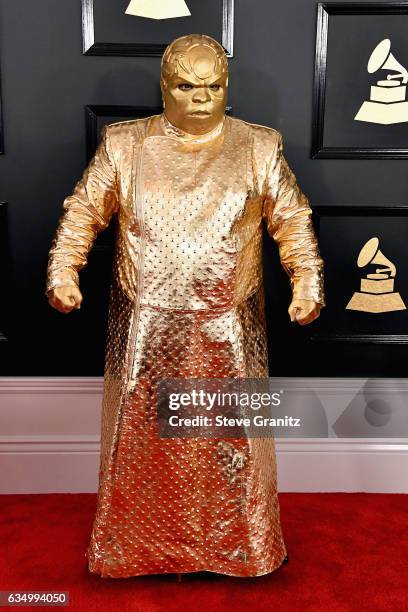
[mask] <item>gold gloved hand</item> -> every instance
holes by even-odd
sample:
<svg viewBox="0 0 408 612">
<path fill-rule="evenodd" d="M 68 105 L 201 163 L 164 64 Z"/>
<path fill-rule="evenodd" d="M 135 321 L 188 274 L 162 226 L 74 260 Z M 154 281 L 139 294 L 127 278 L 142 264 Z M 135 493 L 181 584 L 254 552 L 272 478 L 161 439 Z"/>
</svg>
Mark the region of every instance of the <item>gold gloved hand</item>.
<svg viewBox="0 0 408 612">
<path fill-rule="evenodd" d="M 58 286 L 48 292 L 48 301 L 51 306 L 60 312 L 64 313 L 68 313 L 75 309 L 79 309 L 83 298 L 79 288 L 69 285 L 64 286 Z"/>
<path fill-rule="evenodd" d="M 321 304 L 316 302 L 312 300 L 304 299 L 293 299 L 288 309 L 289 314 L 291 322 L 297 322 L 301 325 L 306 325 L 310 323 L 317 318 L 320 314 Z"/>
</svg>

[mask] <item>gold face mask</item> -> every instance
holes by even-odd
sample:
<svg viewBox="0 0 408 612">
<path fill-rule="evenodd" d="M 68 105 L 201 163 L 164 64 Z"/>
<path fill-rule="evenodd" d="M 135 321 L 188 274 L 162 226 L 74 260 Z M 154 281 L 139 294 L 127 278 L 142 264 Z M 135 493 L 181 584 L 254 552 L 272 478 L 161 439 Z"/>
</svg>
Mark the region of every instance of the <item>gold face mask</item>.
<svg viewBox="0 0 408 612">
<path fill-rule="evenodd" d="M 171 43 L 166 49 L 163 55 L 161 65 L 161 86 L 165 116 L 172 125 L 190 134 L 204 134 L 213 130 L 223 119 L 227 100 L 228 84 L 228 61 L 222 46 L 209 36 L 196 34 L 180 37 Z"/>
</svg>

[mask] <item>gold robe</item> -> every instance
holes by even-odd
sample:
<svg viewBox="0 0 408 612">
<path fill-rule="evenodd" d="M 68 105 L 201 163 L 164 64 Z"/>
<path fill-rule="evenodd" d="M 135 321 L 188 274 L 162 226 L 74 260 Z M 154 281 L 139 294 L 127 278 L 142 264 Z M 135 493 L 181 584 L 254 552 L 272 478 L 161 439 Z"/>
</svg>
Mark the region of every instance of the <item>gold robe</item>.
<svg viewBox="0 0 408 612">
<path fill-rule="evenodd" d="M 79 285 L 78 272 L 86 263 L 87 255 L 98 232 L 106 228 L 113 214 L 118 216 L 105 359 L 99 485 L 96 514 L 87 554 L 89 570 L 106 577 L 125 577 L 153 573 L 209 571 L 238 576 L 255 576 L 271 572 L 281 565 L 286 553 L 280 522 L 274 439 L 159 438 L 157 433 L 155 385 L 161 378 L 268 378 L 261 243 L 263 217 L 269 233 L 279 245 L 281 262 L 290 279 L 294 297 L 310 299 L 324 305 L 323 266 L 311 220 L 311 209 L 284 157 L 280 132 L 227 116 L 219 128 L 208 135 L 191 139 L 168 124 L 162 114 L 147 118 L 111 124 L 105 128 L 99 148 L 71 196 L 67 198 L 49 254 L 46 291 L 61 284 Z"/>
</svg>

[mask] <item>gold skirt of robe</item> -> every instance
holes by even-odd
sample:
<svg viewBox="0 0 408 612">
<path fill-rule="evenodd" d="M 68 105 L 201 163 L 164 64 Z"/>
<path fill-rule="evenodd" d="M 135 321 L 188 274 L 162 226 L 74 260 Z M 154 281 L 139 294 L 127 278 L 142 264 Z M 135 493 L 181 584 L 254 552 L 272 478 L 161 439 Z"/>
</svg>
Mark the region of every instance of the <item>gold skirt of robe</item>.
<svg viewBox="0 0 408 612">
<path fill-rule="evenodd" d="M 156 384 L 162 378 L 249 378 L 268 377 L 261 242 L 262 199 L 257 196 L 248 124 L 227 117 L 223 135 L 216 142 L 195 147 L 160 133 L 159 129 L 140 140 L 131 173 L 134 184 L 135 217 L 132 231 L 137 277 L 136 300 L 123 289 L 129 246 L 125 234 L 119 229 L 112 279 L 105 361 L 100 467 L 97 509 L 87 553 L 89 570 L 104 577 L 127 577 L 147 574 L 206 571 L 237 576 L 256 576 L 271 572 L 281 565 L 286 555 L 280 520 L 274 438 L 192 438 L 164 439 L 157 435 Z M 125 227 L 126 218 L 119 213 L 119 228 Z"/>
</svg>

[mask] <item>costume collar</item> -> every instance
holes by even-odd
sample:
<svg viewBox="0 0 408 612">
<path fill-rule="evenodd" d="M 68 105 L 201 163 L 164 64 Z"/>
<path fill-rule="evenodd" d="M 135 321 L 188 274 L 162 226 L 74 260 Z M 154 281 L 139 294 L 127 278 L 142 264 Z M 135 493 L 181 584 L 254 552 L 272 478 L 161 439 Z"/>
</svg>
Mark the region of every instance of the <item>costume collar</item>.
<svg viewBox="0 0 408 612">
<path fill-rule="evenodd" d="M 208 142 L 213 140 L 219 136 L 223 129 L 225 121 L 225 114 L 218 125 L 211 131 L 201 135 L 191 134 L 182 130 L 171 123 L 167 118 L 163 112 L 160 118 L 160 125 L 165 135 L 187 143 L 199 144 Z"/>
</svg>

